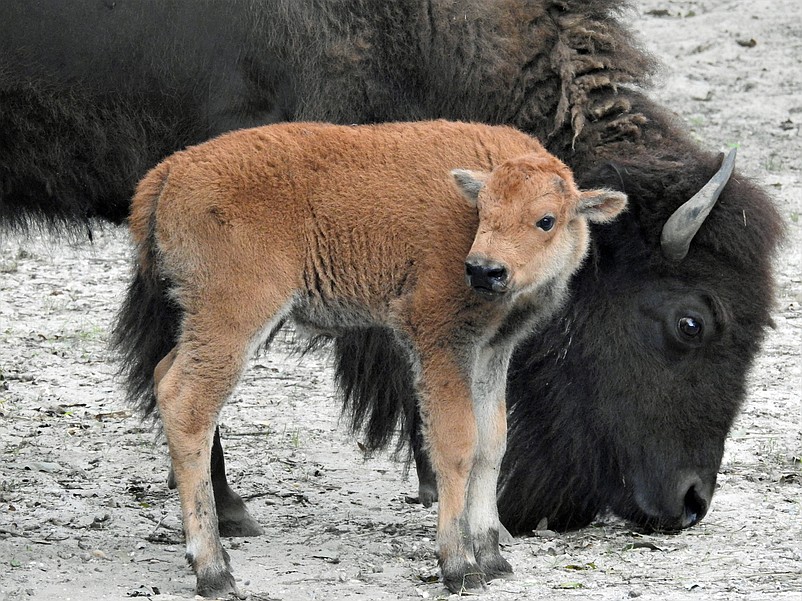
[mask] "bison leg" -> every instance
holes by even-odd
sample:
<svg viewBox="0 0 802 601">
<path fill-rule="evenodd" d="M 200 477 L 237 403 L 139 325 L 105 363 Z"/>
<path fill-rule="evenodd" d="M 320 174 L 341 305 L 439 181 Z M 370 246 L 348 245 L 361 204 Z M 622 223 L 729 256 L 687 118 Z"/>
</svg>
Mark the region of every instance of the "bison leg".
<svg viewBox="0 0 802 601">
<path fill-rule="evenodd" d="M 219 533 L 221 537 L 247 537 L 264 535 L 264 531 L 257 521 L 250 515 L 242 499 L 229 485 L 227 479 L 224 455 L 218 426 L 215 430 L 211 455 L 211 478 L 217 513 Z M 175 489 L 177 485 L 175 479 L 174 471 L 171 466 L 168 476 L 168 489 Z"/>
<path fill-rule="evenodd" d="M 411 435 L 411 443 L 419 486 L 419 502 L 426 507 L 431 507 L 433 503 L 438 500 L 437 493 L 437 486 L 436 477 L 428 455 L 425 449 L 425 443 L 419 410 L 416 410 L 413 420 Z"/>
<path fill-rule="evenodd" d="M 428 455 L 425 449 L 425 441 L 422 429 L 422 423 L 419 411 L 416 411 L 410 437 L 410 443 L 412 448 L 419 485 L 419 502 L 428 508 L 437 500 L 437 486 L 436 477 Z M 514 537 L 500 521 L 499 526 L 499 544 L 508 545 L 514 543 Z"/>
<path fill-rule="evenodd" d="M 263 535 L 264 531 L 257 521 L 250 515 L 242 498 L 229 486 L 226 475 L 225 461 L 220 437 L 219 428 L 216 428 L 214 436 L 211 455 L 211 478 L 218 520 L 218 525 L 220 536 L 225 537 L 246 537 Z"/>
<path fill-rule="evenodd" d="M 497 485 L 501 463 L 506 447 L 506 411 L 505 392 L 506 376 L 510 353 L 491 349 L 483 349 L 477 356 L 472 387 L 472 393 L 477 426 L 478 440 L 470 478 L 468 496 L 468 517 L 473 537 L 473 549 L 478 564 L 488 580 L 513 573 L 510 564 L 501 556 L 499 546 L 500 525 L 496 499 Z"/>
<path fill-rule="evenodd" d="M 437 537 L 439 558 L 444 584 L 453 593 L 484 586 L 483 573 L 475 559 L 466 504 L 469 480 L 477 441 L 477 429 L 472 407 L 470 386 L 465 380 L 457 363 L 451 357 L 421 358 L 420 396 L 422 413 L 425 422 L 426 442 L 436 477 L 439 501 Z"/>
</svg>

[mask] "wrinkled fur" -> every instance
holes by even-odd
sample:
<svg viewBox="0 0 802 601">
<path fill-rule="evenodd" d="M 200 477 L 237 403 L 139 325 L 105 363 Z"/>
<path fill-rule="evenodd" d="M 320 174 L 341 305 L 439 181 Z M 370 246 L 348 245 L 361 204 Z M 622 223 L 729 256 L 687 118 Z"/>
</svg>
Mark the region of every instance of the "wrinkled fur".
<svg viewBox="0 0 802 601">
<path fill-rule="evenodd" d="M 0 224 L 24 227 L 31 223 L 80 226 L 95 218 L 122 223 L 137 180 L 147 168 L 171 152 L 232 128 L 286 120 L 320 120 L 342 123 L 448 118 L 512 124 L 542 139 L 568 122 L 578 134 L 588 119 L 619 108 L 590 103 L 588 92 L 637 80 L 651 63 L 631 45 L 631 35 L 613 18 L 619 2 L 604 1 L 487 3 L 482 0 L 463 2 L 297 2 L 290 0 L 228 3 L 208 0 L 149 3 L 63 2 L 52 0 L 31 5 L 5 2 L 0 9 Z M 121 31 L 126 35 L 108 36 L 106 31 Z"/>
</svg>

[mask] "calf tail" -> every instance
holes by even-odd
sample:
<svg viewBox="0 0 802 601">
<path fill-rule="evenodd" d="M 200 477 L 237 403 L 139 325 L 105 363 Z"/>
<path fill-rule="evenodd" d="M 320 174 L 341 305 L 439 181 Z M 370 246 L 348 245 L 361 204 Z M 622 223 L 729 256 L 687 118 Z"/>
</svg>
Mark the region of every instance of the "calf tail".
<svg viewBox="0 0 802 601">
<path fill-rule="evenodd" d="M 343 413 L 347 416 L 351 430 L 364 436 L 363 444 L 369 453 L 389 446 L 396 434 L 398 434 L 396 453 L 400 453 L 411 441 L 411 436 L 416 425 L 417 407 L 412 367 L 406 354 L 389 331 L 377 328 L 350 331 L 337 337 L 334 343 L 335 375 L 338 387 L 343 397 Z"/>
<path fill-rule="evenodd" d="M 111 345 L 121 358 L 120 373 L 124 378 L 128 399 L 145 416 L 151 416 L 157 408 L 153 380 L 154 369 L 158 363 L 176 345 L 183 311 L 170 294 L 172 283 L 161 270 L 155 236 L 155 210 L 169 173 L 169 163 L 165 162 L 149 172 L 139 185 L 133 200 L 129 222 L 133 239 L 137 247 L 137 255 L 132 278 L 112 332 Z"/>
</svg>

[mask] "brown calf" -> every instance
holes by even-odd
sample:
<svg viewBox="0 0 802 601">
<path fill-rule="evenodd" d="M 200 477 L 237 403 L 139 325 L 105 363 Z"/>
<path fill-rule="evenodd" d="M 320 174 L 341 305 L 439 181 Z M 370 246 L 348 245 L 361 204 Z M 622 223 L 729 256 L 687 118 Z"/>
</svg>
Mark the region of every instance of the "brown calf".
<svg viewBox="0 0 802 601">
<path fill-rule="evenodd" d="M 320 124 L 284 124 L 234 132 L 169 157 L 142 180 L 133 201 L 130 225 L 138 250 L 138 274 L 158 274 L 164 302 L 177 303 L 181 320 L 177 344 L 159 363 L 154 374 L 155 395 L 168 442 L 181 502 L 188 557 L 197 576 L 197 593 L 211 597 L 235 591 L 235 582 L 219 538 L 210 473 L 210 452 L 218 414 L 253 352 L 288 318 L 300 329 L 335 336 L 347 329 L 378 325 L 390 329 L 409 353 L 440 501 L 437 536 L 443 578 L 450 591 L 481 586 L 484 581 L 512 571 L 499 552 L 495 483 L 506 440 L 505 373 L 515 342 L 554 312 L 564 297 L 567 281 L 582 261 L 588 245 L 588 221 L 611 220 L 626 204 L 623 194 L 607 191 L 578 192 L 570 171 L 535 140 L 511 128 L 441 122 L 346 127 Z"/>
</svg>

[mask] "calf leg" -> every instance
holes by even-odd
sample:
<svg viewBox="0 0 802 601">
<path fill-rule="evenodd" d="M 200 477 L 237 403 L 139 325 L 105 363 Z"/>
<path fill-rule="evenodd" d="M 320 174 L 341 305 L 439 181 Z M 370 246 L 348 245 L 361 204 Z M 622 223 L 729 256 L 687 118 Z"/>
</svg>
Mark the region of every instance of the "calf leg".
<svg viewBox="0 0 802 601">
<path fill-rule="evenodd" d="M 418 410 L 416 412 L 410 436 L 410 444 L 412 448 L 419 485 L 419 502 L 429 508 L 437 499 L 437 488 L 436 477 L 428 455 L 425 449 L 425 440 L 423 434 L 421 417 Z M 514 538 L 502 523 L 499 523 L 499 544 L 512 544 Z M 506 413 L 503 417 L 506 425 Z"/>
<path fill-rule="evenodd" d="M 227 556 L 220 543 L 211 479 L 210 461 L 213 436 L 218 412 L 236 380 L 238 366 L 231 366 L 228 374 L 215 373 L 225 377 L 221 380 L 204 376 L 193 369 L 198 362 L 193 353 L 179 346 L 173 363 L 158 386 L 157 399 L 171 456 L 174 474 L 180 498 L 186 542 L 186 556 L 197 576 L 197 594 L 205 596 L 221 596 L 236 591 Z M 226 362 L 222 361 L 218 368 L 222 368 Z"/>
<path fill-rule="evenodd" d="M 444 583 L 452 593 L 483 586 L 483 574 L 475 559 L 466 504 L 469 480 L 477 439 L 476 425 L 471 402 L 471 390 L 455 361 L 447 356 L 428 359 L 422 358 L 422 373 L 419 384 L 422 414 L 425 422 L 428 451 L 435 471 L 439 501 L 437 539 L 440 565 Z"/>
<path fill-rule="evenodd" d="M 506 414 L 505 391 L 509 353 L 486 349 L 478 353 L 472 386 L 473 399 L 477 425 L 478 442 L 469 484 L 468 501 L 468 519 L 473 535 L 473 549 L 478 564 L 488 580 L 512 573 L 511 565 L 500 555 L 499 536 L 500 525 L 497 506 L 497 485 L 501 463 L 506 447 Z"/>
<path fill-rule="evenodd" d="M 202 313 L 187 313 L 178 347 L 157 366 L 154 376 L 158 378 L 163 373 L 156 387 L 156 396 L 168 443 L 181 504 L 186 543 L 186 556 L 197 576 L 197 594 L 209 597 L 223 596 L 236 591 L 227 556 L 220 542 L 210 461 L 218 414 L 233 388 L 245 364 L 249 352 L 257 342 L 263 323 L 277 321 L 277 312 L 263 306 L 249 315 L 242 311 L 235 315 L 224 315 L 223 304 L 207 302 L 200 305 Z M 258 314 L 267 315 L 268 319 L 260 320 Z"/>
<path fill-rule="evenodd" d="M 227 479 L 224 455 L 218 426 L 215 430 L 211 454 L 211 478 L 218 520 L 219 533 L 221 537 L 243 537 L 260 536 L 265 533 L 257 521 L 250 515 L 245 504 L 242 499 L 229 485 Z M 168 475 L 168 488 L 175 489 L 177 485 L 172 467 Z"/>
</svg>

